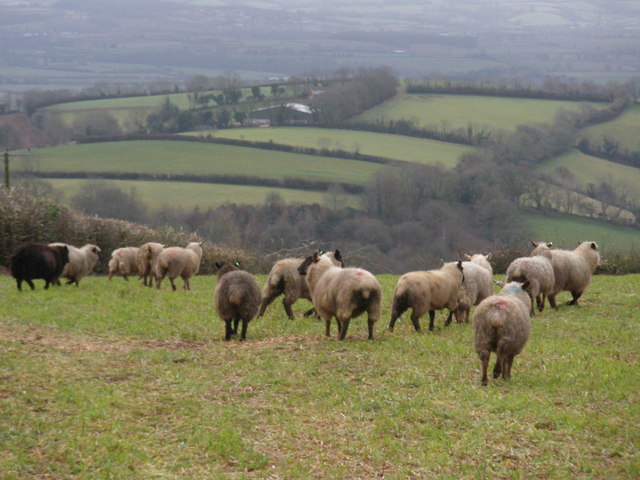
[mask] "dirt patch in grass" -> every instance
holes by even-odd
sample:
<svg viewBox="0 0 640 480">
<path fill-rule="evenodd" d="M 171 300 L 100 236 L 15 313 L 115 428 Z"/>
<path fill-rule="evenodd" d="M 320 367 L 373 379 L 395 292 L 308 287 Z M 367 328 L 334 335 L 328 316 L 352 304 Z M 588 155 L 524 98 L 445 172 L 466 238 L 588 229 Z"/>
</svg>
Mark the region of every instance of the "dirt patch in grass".
<svg viewBox="0 0 640 480">
<path fill-rule="evenodd" d="M 212 350 L 224 343 L 222 340 L 205 341 L 176 339 L 160 340 L 149 340 L 119 339 L 67 333 L 53 327 L 12 325 L 0 325 L 0 341 L 47 346 L 74 353 L 87 352 L 112 353 L 129 352 L 133 350 L 162 350 L 173 351 L 180 350 L 201 351 Z M 240 342 L 233 340 L 227 344 L 230 349 L 256 350 L 269 349 L 294 351 L 304 349 L 306 345 L 316 344 L 325 341 L 325 336 L 288 336 L 286 337 L 272 337 L 261 340 Z"/>
</svg>

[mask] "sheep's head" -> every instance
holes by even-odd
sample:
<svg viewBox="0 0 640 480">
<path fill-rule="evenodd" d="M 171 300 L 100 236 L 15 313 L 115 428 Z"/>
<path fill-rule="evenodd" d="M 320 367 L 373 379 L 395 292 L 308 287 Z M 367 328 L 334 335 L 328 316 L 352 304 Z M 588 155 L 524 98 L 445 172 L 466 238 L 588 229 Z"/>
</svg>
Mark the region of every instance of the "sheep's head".
<svg viewBox="0 0 640 480">
<path fill-rule="evenodd" d="M 217 278 L 219 279 L 228 272 L 240 270 L 240 264 L 237 262 L 224 261 L 222 262 L 215 262 L 215 266 L 217 270 Z"/>
</svg>

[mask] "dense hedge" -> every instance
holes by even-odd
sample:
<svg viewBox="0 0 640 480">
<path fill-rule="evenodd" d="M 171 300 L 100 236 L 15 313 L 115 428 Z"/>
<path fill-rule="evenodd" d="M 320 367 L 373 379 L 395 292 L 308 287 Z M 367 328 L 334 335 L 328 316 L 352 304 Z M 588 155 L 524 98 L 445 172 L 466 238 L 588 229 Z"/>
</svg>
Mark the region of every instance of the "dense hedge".
<svg viewBox="0 0 640 480">
<path fill-rule="evenodd" d="M 107 265 L 112 251 L 123 246 L 138 246 L 149 241 L 155 241 L 168 245 L 184 246 L 191 241 L 203 241 L 198 235 L 178 232 L 169 227 L 157 230 L 124 221 L 83 215 L 71 209 L 48 200 L 32 197 L 15 188 L 8 190 L 0 188 L 0 265 L 8 267 L 10 254 L 20 245 L 27 242 L 39 242 L 46 243 L 58 241 L 80 246 L 89 243 L 97 244 L 102 251 L 95 271 L 105 274 L 108 270 Z M 203 247 L 204 253 L 201 273 L 213 273 L 215 261 L 231 259 L 238 261 L 246 268 L 252 271 L 266 271 L 269 267 L 258 257 L 244 251 L 224 247 L 206 242 Z"/>
</svg>

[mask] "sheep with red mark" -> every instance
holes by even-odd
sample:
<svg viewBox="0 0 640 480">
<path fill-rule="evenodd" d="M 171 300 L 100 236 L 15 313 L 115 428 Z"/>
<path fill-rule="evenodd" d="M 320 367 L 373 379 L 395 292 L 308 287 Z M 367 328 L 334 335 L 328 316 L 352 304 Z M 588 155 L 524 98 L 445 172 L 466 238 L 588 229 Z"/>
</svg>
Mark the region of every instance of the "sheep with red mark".
<svg viewBox="0 0 640 480">
<path fill-rule="evenodd" d="M 530 331 L 530 318 L 531 300 L 526 290 L 528 286 L 528 280 L 523 283 L 514 282 L 507 283 L 498 294 L 488 297 L 479 304 L 474 313 L 473 320 L 475 349 L 480 359 L 482 371 L 481 381 L 482 385 L 487 385 L 488 381 L 487 372 L 491 352 L 496 352 L 497 358 L 493 373 L 494 379 L 500 376 L 507 381 L 510 377 L 514 357 L 521 352 L 529 339 Z"/>
</svg>

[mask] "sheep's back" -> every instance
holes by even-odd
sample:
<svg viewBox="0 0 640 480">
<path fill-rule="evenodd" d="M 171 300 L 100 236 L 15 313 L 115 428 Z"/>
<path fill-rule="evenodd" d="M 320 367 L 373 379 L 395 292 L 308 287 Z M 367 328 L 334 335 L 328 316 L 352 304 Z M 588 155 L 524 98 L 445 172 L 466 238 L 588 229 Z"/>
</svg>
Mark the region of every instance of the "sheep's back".
<svg viewBox="0 0 640 480">
<path fill-rule="evenodd" d="M 530 320 L 529 311 L 530 305 L 511 295 L 502 295 L 498 294 L 489 297 L 481 302 L 475 310 L 473 319 L 474 333 L 474 339 L 476 350 L 495 350 L 499 339 L 505 346 L 505 350 L 515 355 L 522 351 L 530 335 Z"/>
<path fill-rule="evenodd" d="M 235 318 L 252 318 L 256 316 L 261 300 L 261 293 L 259 285 L 253 276 L 246 271 L 236 270 L 225 274 L 219 280 L 216 286 L 214 297 L 217 311 L 219 317 L 224 320 Z"/>
</svg>

